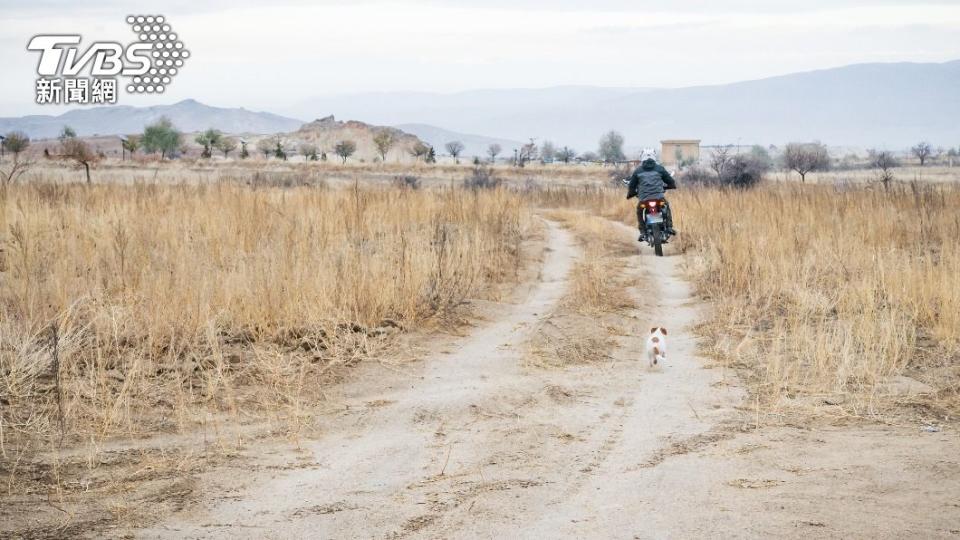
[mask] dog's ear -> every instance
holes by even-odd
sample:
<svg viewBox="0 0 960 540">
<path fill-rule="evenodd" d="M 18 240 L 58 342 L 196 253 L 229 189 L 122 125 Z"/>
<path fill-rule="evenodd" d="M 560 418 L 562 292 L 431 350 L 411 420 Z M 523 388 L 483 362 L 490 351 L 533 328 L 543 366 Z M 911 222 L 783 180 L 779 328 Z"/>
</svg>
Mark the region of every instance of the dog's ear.
<svg viewBox="0 0 960 540">
<path fill-rule="evenodd" d="M 660 329 L 664 335 L 667 335 L 668 333 L 666 328 L 660 327 Z"/>
<path fill-rule="evenodd" d="M 657 328 L 658 327 L 652 327 L 650 330 L 650 332 L 651 334 L 655 332 L 656 332 Z"/>
</svg>

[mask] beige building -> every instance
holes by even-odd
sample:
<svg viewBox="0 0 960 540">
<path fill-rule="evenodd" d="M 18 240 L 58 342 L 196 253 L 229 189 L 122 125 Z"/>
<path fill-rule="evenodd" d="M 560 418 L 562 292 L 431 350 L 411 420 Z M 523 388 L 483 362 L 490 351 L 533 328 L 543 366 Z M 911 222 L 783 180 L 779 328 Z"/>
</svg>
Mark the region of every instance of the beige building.
<svg viewBox="0 0 960 540">
<path fill-rule="evenodd" d="M 676 166 L 682 161 L 689 161 L 698 162 L 700 158 L 700 140 L 688 139 L 670 139 L 661 141 L 661 161 L 664 166 Z"/>
</svg>

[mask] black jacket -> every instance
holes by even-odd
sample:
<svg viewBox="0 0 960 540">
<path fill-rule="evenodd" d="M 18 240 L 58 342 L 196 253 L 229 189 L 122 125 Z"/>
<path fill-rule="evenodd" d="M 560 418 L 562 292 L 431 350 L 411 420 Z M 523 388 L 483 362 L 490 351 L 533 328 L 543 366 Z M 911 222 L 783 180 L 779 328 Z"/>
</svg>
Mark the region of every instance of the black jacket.
<svg viewBox="0 0 960 540">
<path fill-rule="evenodd" d="M 641 164 L 633 173 L 630 178 L 628 189 L 627 199 L 638 197 L 640 201 L 653 199 L 664 198 L 666 190 L 677 188 L 676 182 L 666 169 L 650 158 Z"/>
</svg>

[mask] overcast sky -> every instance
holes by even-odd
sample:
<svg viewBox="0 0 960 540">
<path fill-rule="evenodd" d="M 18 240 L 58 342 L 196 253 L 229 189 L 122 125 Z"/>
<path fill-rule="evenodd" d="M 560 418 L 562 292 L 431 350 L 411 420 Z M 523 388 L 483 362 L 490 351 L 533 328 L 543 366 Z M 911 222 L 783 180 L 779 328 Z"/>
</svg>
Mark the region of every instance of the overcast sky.
<svg viewBox="0 0 960 540">
<path fill-rule="evenodd" d="M 133 2 L 101 0 L 90 6 L 74 0 L 35 0 L 15 3 L 1 0 L 0 17 L 0 116 L 60 113 L 62 109 L 33 105 L 38 54 L 25 49 L 30 37 L 40 33 L 80 33 L 86 43 L 96 40 L 129 41 L 135 38 L 124 20 L 127 14 L 163 14 L 193 55 L 162 96 L 137 97 L 121 94 L 119 103 L 135 105 L 166 104 L 190 97 L 212 105 L 284 112 L 291 104 L 311 96 L 359 92 L 407 90 L 446 92 L 480 88 L 522 88 L 567 85 L 638 87 L 671 87 L 722 83 L 863 62 L 941 62 L 960 58 L 960 1 L 915 2 L 875 0 L 682 0 L 678 1 L 596 0 L 589 3 L 577 0 L 329 1 L 268 0 Z"/>
</svg>

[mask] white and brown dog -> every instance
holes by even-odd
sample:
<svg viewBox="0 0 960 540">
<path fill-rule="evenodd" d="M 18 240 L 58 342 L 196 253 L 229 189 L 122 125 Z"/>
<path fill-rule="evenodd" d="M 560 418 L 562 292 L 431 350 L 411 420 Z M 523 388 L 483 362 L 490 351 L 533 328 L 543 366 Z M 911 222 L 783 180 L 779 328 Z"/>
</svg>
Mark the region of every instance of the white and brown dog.
<svg viewBox="0 0 960 540">
<path fill-rule="evenodd" d="M 666 342 L 667 330 L 662 327 L 652 327 L 646 345 L 646 351 L 649 361 L 649 366 L 651 367 L 658 364 L 662 360 L 666 358 L 667 343 Z"/>
</svg>

